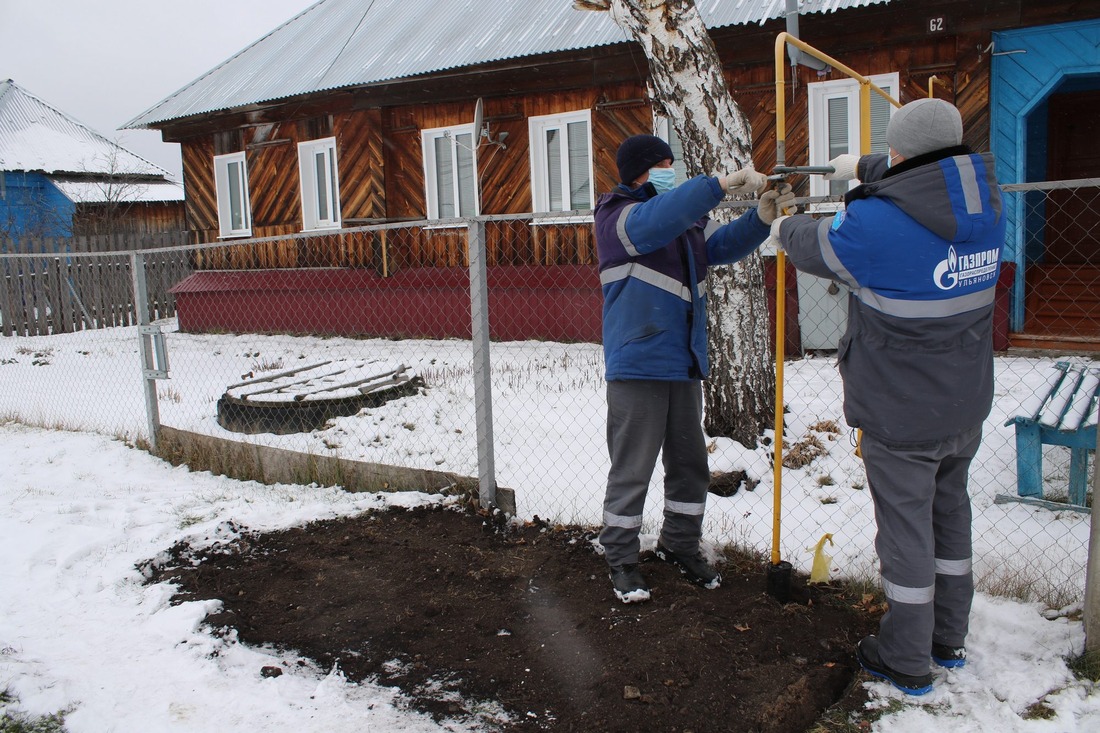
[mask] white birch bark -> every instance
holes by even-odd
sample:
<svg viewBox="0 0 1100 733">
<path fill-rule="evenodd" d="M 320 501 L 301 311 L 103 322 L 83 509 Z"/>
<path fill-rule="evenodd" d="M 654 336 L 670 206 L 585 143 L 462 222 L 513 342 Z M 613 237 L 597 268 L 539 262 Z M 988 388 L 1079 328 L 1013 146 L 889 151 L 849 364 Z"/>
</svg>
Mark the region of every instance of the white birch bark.
<svg viewBox="0 0 1100 733">
<path fill-rule="evenodd" d="M 682 143 L 688 174 L 720 174 L 751 165 L 751 130 L 748 121 L 729 93 L 716 50 L 693 0 L 576 0 L 573 5 L 579 9 L 609 11 L 616 24 L 642 45 L 649 62 L 651 92 L 655 109 L 670 119 Z M 770 427 L 774 416 L 775 375 L 770 352 L 769 324 L 762 257 L 756 252 L 735 265 L 711 268 L 707 280 L 710 377 L 704 384 L 706 430 L 709 435 L 734 438 L 747 447 L 755 447 L 764 428 Z M 731 220 L 727 211 L 715 211 L 715 220 Z"/>
</svg>

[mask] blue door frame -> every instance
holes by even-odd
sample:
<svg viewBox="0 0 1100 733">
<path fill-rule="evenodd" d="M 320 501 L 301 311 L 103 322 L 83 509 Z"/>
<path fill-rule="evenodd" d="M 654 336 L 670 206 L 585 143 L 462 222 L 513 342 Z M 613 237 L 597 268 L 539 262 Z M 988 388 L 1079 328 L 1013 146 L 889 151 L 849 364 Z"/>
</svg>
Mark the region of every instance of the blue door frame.
<svg viewBox="0 0 1100 733">
<path fill-rule="evenodd" d="M 997 178 L 1003 184 L 1034 182 L 1044 180 L 1048 139 L 1045 110 L 1049 97 L 1057 92 L 1100 88 L 1100 19 L 1074 22 L 992 33 L 993 51 L 990 98 L 991 110 L 990 147 L 995 156 Z M 1016 264 L 1009 328 L 1015 333 L 1023 329 L 1026 267 L 1042 240 L 1043 217 L 1041 207 L 1029 213 L 1024 194 L 1020 193 L 1010 199 L 1015 205 L 1006 207 L 1009 234 L 1005 249 L 1005 259 Z"/>
</svg>

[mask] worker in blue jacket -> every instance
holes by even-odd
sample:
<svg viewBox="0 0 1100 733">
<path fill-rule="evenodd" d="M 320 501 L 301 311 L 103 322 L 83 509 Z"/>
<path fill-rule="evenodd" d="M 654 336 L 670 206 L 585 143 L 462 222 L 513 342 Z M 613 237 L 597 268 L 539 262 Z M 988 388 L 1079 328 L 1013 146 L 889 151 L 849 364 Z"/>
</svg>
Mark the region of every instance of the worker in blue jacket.
<svg viewBox="0 0 1100 733">
<path fill-rule="evenodd" d="M 611 462 L 604 503 L 604 522 L 600 537 L 615 595 L 625 603 L 648 601 L 651 592 L 638 567 L 643 507 L 659 452 L 664 464 L 664 518 L 656 550 L 658 557 L 677 566 L 690 581 L 707 588 L 718 588 L 721 576 L 700 552 L 701 529 L 710 474 L 702 424 L 702 380 L 708 373 L 705 280 L 707 266 L 733 263 L 751 253 L 766 237 L 781 205 L 794 200 L 789 190 L 765 192 L 757 206 L 726 226 L 709 220 L 708 214 L 730 194 L 749 194 L 762 190 L 767 178 L 749 167 L 720 177 L 699 176 L 677 184 L 672 166 L 674 155 L 668 143 L 653 135 L 637 135 L 624 140 L 616 153 L 620 184 L 599 198 L 594 213 L 603 300 L 603 339 L 607 386 L 607 440 Z"/>
<path fill-rule="evenodd" d="M 993 309 L 1006 222 L 991 154 L 975 154 L 962 144 L 963 125 L 959 111 L 946 101 L 929 98 L 906 104 L 894 114 L 885 133 L 891 155 L 838 156 L 831 179 L 863 182 L 847 193 L 844 211 L 820 220 L 806 215 L 776 218 L 770 230 L 797 269 L 846 284 L 850 289 L 847 330 L 838 344 L 838 362 L 844 385 L 844 412 L 848 424 L 862 430 L 861 449 L 875 510 L 881 578 L 889 609 L 881 620 L 879 634 L 860 641 L 857 658 L 866 670 L 912 695 L 932 690 L 931 661 L 946 667 L 963 666 L 973 591 L 971 564 L 971 507 L 967 489 L 969 467 L 978 449 L 993 397 Z"/>
</svg>

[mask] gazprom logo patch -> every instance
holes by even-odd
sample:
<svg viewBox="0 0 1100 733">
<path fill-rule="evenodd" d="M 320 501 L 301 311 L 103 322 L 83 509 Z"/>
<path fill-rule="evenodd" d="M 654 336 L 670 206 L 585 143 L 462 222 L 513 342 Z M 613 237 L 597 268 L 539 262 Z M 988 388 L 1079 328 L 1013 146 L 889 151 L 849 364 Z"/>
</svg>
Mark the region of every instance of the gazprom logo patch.
<svg viewBox="0 0 1100 733">
<path fill-rule="evenodd" d="M 996 276 L 999 259 L 999 249 L 990 249 L 960 256 L 953 245 L 948 250 L 947 257 L 936 266 L 933 277 L 935 283 L 941 290 L 949 290 L 959 287 L 967 287 L 991 280 Z"/>
</svg>

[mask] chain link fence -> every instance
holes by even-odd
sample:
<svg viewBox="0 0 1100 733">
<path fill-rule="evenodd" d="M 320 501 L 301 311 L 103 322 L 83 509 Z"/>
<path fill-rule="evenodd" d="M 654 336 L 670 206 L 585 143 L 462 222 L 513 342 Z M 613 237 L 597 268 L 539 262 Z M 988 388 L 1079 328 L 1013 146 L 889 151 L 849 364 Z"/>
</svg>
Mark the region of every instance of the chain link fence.
<svg viewBox="0 0 1100 733">
<path fill-rule="evenodd" d="M 591 219 L 577 213 L 556 218 L 498 217 L 357 227 L 339 231 L 115 253 L 0 253 L 0 416 L 46 426 L 103 432 L 134 440 L 166 435 L 203 436 L 273 451 L 248 461 L 274 463 L 275 456 L 342 461 L 337 482 L 364 465 L 373 479 L 365 488 L 435 488 L 468 482 L 484 500 L 510 507 L 519 519 L 599 526 L 607 469 L 600 291 Z M 1005 198 L 1011 233 L 997 290 L 996 399 L 972 473 L 976 573 L 982 590 L 1065 605 L 1083 596 L 1092 488 L 1071 496 L 1071 482 L 1082 469 L 1072 447 L 1041 442 L 1039 492 L 1020 496 L 1016 418 L 1049 389 L 1060 362 L 1094 374 L 1098 364 L 1079 348 L 1100 348 L 1094 274 L 1100 267 L 1100 249 L 1090 222 L 1100 215 L 1097 182 L 1009 186 Z M 772 434 L 750 448 L 720 436 L 708 438 L 715 481 L 706 512 L 705 539 L 770 551 L 774 492 L 782 491 L 781 556 L 808 572 L 816 543 L 827 533 L 837 576 L 877 578 L 872 504 L 853 435 L 844 422 L 834 345 L 845 327 L 847 294 L 842 287 L 789 272 L 786 350 L 784 468 L 778 488 L 772 478 Z M 661 519 L 662 469 L 657 464 L 642 537 L 655 535 Z M 1097 423 L 1094 397 L 1081 424 Z M 117 293 L 111 303 L 92 293 Z M 723 482 L 738 471 L 747 481 Z M 1084 452 L 1089 477 L 1093 454 Z"/>
</svg>

